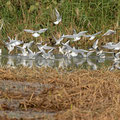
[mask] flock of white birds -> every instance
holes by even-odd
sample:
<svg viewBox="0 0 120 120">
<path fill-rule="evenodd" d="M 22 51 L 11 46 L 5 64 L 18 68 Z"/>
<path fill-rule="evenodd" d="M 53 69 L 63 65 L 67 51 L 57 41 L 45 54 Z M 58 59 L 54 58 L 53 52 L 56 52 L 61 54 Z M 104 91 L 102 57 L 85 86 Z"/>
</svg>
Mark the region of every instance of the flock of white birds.
<svg viewBox="0 0 120 120">
<path fill-rule="evenodd" d="M 54 35 L 53 38 L 55 42 L 55 46 L 48 46 L 46 42 L 46 44 L 43 44 L 42 40 L 40 43 L 36 43 L 36 45 L 39 51 L 38 52 L 34 52 L 31 50 L 32 44 L 33 46 L 34 41 L 32 41 L 28 43 L 25 43 L 22 41 L 16 39 L 18 38 L 12 39 L 8 36 L 9 42 L 4 42 L 5 45 L 8 50 L 8 54 L 11 54 L 15 47 L 20 51 L 22 52 L 18 54 L 18 56 L 25 57 L 26 57 L 29 59 L 35 59 L 39 56 L 47 60 L 48 59 L 55 59 L 55 54 L 54 56 L 53 52 L 55 49 L 59 49 L 59 53 L 63 55 L 62 56 L 68 59 L 70 59 L 79 55 L 83 58 L 87 58 L 93 54 L 94 52 L 96 55 L 96 56 L 102 59 L 105 59 L 106 57 L 105 53 L 113 53 L 113 60 L 115 63 L 113 67 L 110 69 L 112 70 L 116 67 L 116 63 L 120 60 L 119 56 L 120 54 L 120 52 L 113 52 L 116 50 L 120 50 L 120 42 L 116 43 L 112 42 L 109 42 L 102 46 L 102 48 L 113 50 L 112 52 L 106 52 L 101 49 L 99 49 L 98 45 L 99 39 L 96 40 L 95 39 L 98 34 L 99 36 L 102 32 L 101 31 L 91 35 L 87 33 L 89 32 L 87 31 L 80 31 L 78 34 L 74 28 L 73 34 L 71 35 L 67 35 L 63 34 L 59 39 L 56 39 Z M 87 50 L 81 49 L 77 49 L 74 47 L 72 47 L 69 45 L 70 41 L 76 42 L 77 41 L 81 40 L 82 37 L 86 37 L 87 38 L 91 41 L 94 40 L 93 44 L 91 48 Z M 43 33 L 47 31 L 48 29 L 49 28 L 46 28 L 42 29 L 35 31 L 28 29 L 24 29 L 24 32 L 31 33 L 33 37 L 37 38 L 38 37 Z M 54 24 L 57 25 L 62 21 L 62 17 L 59 13 L 57 9 L 55 9 L 56 17 L 57 18 Z M 116 31 L 112 30 L 108 30 L 107 32 L 100 36 L 103 36 L 101 37 L 109 36 L 113 34 L 116 34 Z M 68 38 L 70 40 L 68 40 L 65 42 L 64 43 L 64 38 Z M 3 27 L 3 23 L 0 28 L 1 31 Z M 1 55 L 2 54 L 2 50 L 0 50 Z M 117 65 L 117 69 L 119 69 L 118 65 Z"/>
</svg>

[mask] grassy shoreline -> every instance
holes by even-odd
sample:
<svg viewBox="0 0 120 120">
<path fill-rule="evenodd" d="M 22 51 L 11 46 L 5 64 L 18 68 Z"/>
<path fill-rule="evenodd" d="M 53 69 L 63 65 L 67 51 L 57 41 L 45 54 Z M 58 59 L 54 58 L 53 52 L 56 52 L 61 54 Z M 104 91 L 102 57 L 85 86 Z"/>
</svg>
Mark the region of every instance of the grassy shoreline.
<svg viewBox="0 0 120 120">
<path fill-rule="evenodd" d="M 112 29 L 117 30 L 118 33 L 119 31 L 119 16 L 120 18 L 119 12 L 119 8 L 120 4 L 119 1 L 99 0 L 101 1 L 88 1 L 84 0 L 76 1 L 69 1 L 71 0 L 66 1 L 62 0 L 57 2 L 56 0 L 48 1 L 47 2 L 43 1 L 35 0 L 36 1 L 30 0 L 31 1 L 17 0 L 19 1 L 13 0 L 14 1 L 1 0 L 0 5 L 0 15 L 1 21 L 3 20 L 4 21 L 4 25 L 0 35 L 1 43 L 1 48 L 2 46 L 3 40 L 8 40 L 7 36 L 14 38 L 17 34 L 19 39 L 28 42 L 32 40 L 36 40 L 29 34 L 27 34 L 22 30 L 25 29 L 32 29 L 37 30 L 43 28 L 48 28 L 48 31 L 44 34 L 43 34 L 37 39 L 38 43 L 41 40 L 50 44 L 50 38 L 53 41 L 52 35 L 56 35 L 54 36 L 58 38 L 64 33 L 65 34 L 71 34 L 73 33 L 73 29 L 76 29 L 77 32 L 84 30 L 86 30 L 91 34 L 102 30 L 103 33 L 107 31 L 108 29 Z M 62 16 L 62 22 L 58 25 L 56 26 L 52 23 L 55 21 L 56 17 L 54 11 L 56 7 Z M 119 38 L 117 34 L 116 36 L 101 40 L 102 42 L 106 41 L 111 41 L 111 40 L 115 42 L 119 41 Z M 83 45 L 91 45 L 91 41 L 85 40 L 83 37 L 83 41 L 82 39 L 80 44 L 78 41 L 78 44 Z"/>
</svg>

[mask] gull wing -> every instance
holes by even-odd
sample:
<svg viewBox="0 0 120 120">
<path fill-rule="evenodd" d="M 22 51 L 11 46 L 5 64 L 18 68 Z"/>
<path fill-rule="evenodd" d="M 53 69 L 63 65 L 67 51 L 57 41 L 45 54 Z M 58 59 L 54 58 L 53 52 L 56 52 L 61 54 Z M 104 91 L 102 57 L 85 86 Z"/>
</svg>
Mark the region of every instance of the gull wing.
<svg viewBox="0 0 120 120">
<path fill-rule="evenodd" d="M 108 69 L 111 71 L 115 69 L 115 68 L 114 64 L 113 66 Z"/>
<path fill-rule="evenodd" d="M 108 49 L 114 49 L 116 47 L 116 43 L 115 45 L 111 44 L 109 44 L 101 46 Z"/>
<path fill-rule="evenodd" d="M 77 49 L 73 48 L 68 45 L 64 45 L 68 48 L 67 49 L 72 51 L 76 53 L 80 53 L 89 52 L 87 50 L 81 49 Z"/>
<path fill-rule="evenodd" d="M 73 35 L 63 35 L 63 38 L 75 38 L 75 36 Z"/>
<path fill-rule="evenodd" d="M 93 35 L 84 35 L 84 37 L 91 37 Z"/>
<path fill-rule="evenodd" d="M 27 51 L 28 49 L 28 54 L 31 55 L 35 54 L 33 52 L 33 51 L 28 48 Z"/>
<path fill-rule="evenodd" d="M 77 67 L 79 65 L 81 65 L 86 62 L 86 58 L 82 58 L 80 62 L 76 63 Z"/>
<path fill-rule="evenodd" d="M 57 40 L 61 42 L 64 38 L 62 36 Z"/>
<path fill-rule="evenodd" d="M 77 53 L 81 53 L 88 52 L 87 50 L 81 49 L 77 49 L 75 50 L 71 50 Z"/>
<path fill-rule="evenodd" d="M 15 40 L 11 39 L 8 35 L 8 38 L 10 42 L 10 43 L 14 41 Z"/>
<path fill-rule="evenodd" d="M 30 41 L 32 42 L 26 43 L 23 44 L 23 48 L 28 48 L 26 47 L 30 48 L 34 42 L 35 41 Z"/>
<path fill-rule="evenodd" d="M 66 43 L 62 43 L 62 45 L 66 47 L 70 47 L 69 44 L 70 40 L 69 39 Z"/>
<path fill-rule="evenodd" d="M 23 50 L 23 48 L 21 46 L 17 46 L 17 49 L 21 50 L 22 52 Z"/>
<path fill-rule="evenodd" d="M 116 34 L 116 31 L 112 30 L 108 30 L 107 32 L 102 35 L 102 36 L 106 36 L 107 34 L 107 36 L 112 34 Z"/>
<path fill-rule="evenodd" d="M 48 46 L 44 46 L 43 49 L 55 49 L 55 47 Z"/>
<path fill-rule="evenodd" d="M 0 30 L 2 30 L 3 26 L 3 21 L 0 27 Z"/>
<path fill-rule="evenodd" d="M 57 20 L 61 18 L 61 17 L 57 9 L 55 7 L 55 9 Z"/>
<path fill-rule="evenodd" d="M 56 36 L 53 36 L 54 39 L 56 43 L 56 45 L 60 44 L 60 43 L 63 39 L 62 35 L 58 40 L 54 37 Z"/>
<path fill-rule="evenodd" d="M 35 53 L 35 57 L 36 57 L 43 52 L 41 51 L 37 51 L 39 52 Z"/>
<path fill-rule="evenodd" d="M 94 70 L 97 70 L 97 65 L 94 63 L 89 59 L 87 59 L 87 61 L 88 65 L 92 66 L 93 71 Z"/>
<path fill-rule="evenodd" d="M 74 28 L 73 30 L 73 34 L 77 34 L 76 30 Z"/>
<path fill-rule="evenodd" d="M 45 29 L 41 29 L 37 31 L 34 32 L 42 33 L 45 32 L 48 28 L 43 28 Z"/>
<path fill-rule="evenodd" d="M 50 53 L 55 49 L 51 49 L 47 52 Z"/>
<path fill-rule="evenodd" d="M 88 57 L 95 51 L 90 51 L 87 53 L 87 57 Z"/>
<path fill-rule="evenodd" d="M 114 57 L 119 58 L 120 54 L 120 52 L 119 52 L 114 55 L 116 56 Z"/>
<path fill-rule="evenodd" d="M 41 46 L 43 42 L 44 41 L 40 41 L 42 42 L 36 43 L 36 45 Z"/>
<path fill-rule="evenodd" d="M 24 31 L 30 33 L 34 33 L 35 31 L 28 29 L 24 29 Z"/>
<path fill-rule="evenodd" d="M 56 43 L 57 41 L 57 40 L 53 34 L 53 37 L 55 41 Z"/>
<path fill-rule="evenodd" d="M 93 40 L 95 37 L 96 36 L 92 35 L 89 40 Z"/>
<path fill-rule="evenodd" d="M 32 41 L 28 43 L 28 47 L 31 47 L 33 45 L 34 41 Z"/>
<path fill-rule="evenodd" d="M 82 31 L 77 34 L 78 36 L 78 37 L 83 35 L 89 31 Z"/>
<path fill-rule="evenodd" d="M 53 23 L 57 25 L 57 23 L 58 25 L 60 21 L 61 23 L 62 18 L 56 8 L 55 7 L 56 16 L 57 18 L 55 22 Z"/>
<path fill-rule="evenodd" d="M 93 44 L 92 48 L 93 47 L 95 50 L 98 46 L 98 38 Z"/>
<path fill-rule="evenodd" d="M 94 34 L 91 34 L 95 36 L 101 33 L 103 31 L 99 31 L 101 32 L 98 32 Z"/>
</svg>

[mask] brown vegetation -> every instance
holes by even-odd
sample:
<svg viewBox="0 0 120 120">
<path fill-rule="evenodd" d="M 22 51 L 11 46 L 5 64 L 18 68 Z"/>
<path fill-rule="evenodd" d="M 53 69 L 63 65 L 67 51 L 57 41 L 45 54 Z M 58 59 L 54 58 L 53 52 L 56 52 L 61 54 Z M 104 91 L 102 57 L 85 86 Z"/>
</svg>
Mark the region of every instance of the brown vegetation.
<svg viewBox="0 0 120 120">
<path fill-rule="evenodd" d="M 46 69 L 45 68 L 39 69 L 34 68 L 30 69 L 26 68 L 18 68 L 17 70 L 15 69 L 0 69 L 0 88 L 2 88 L 1 85 L 3 84 L 2 81 L 5 80 L 4 84 L 7 86 L 7 82 L 12 81 L 14 85 L 12 89 L 8 88 L 3 90 L 4 89 L 0 89 L 0 101 L 4 99 L 5 100 L 9 102 L 0 102 L 0 110 L 3 111 L 16 111 L 17 108 L 17 110 L 26 112 L 28 111 L 32 111 L 31 114 L 32 115 L 32 112 L 41 112 L 39 111 L 51 113 L 53 117 L 52 119 L 59 120 L 63 119 L 64 120 L 102 120 L 100 119 L 107 120 L 118 120 L 120 117 L 120 72 L 116 70 L 116 71 L 112 72 L 104 70 L 91 71 L 89 70 L 75 70 L 72 72 L 65 72 L 64 70 Z M 23 86 L 26 85 L 26 88 L 22 88 L 23 92 L 18 89 L 15 88 L 17 82 Z M 45 115 L 38 116 L 38 119 L 50 119 L 50 117 L 45 117 L 49 115 Z M 6 119 L 11 119 L 6 113 Z M 29 119 L 25 116 L 23 116 L 23 119 Z M 41 89 L 38 88 L 41 88 L 36 84 L 42 85 Z M 16 100 L 18 105 L 14 105 Z M 30 119 L 34 119 L 35 118 L 31 117 Z M 2 118 L 5 117 L 5 116 L 2 116 Z M 29 83 L 28 87 L 27 83 Z M 17 116 L 16 119 L 18 119 Z M 49 85 L 47 86 L 44 85 Z"/>
</svg>

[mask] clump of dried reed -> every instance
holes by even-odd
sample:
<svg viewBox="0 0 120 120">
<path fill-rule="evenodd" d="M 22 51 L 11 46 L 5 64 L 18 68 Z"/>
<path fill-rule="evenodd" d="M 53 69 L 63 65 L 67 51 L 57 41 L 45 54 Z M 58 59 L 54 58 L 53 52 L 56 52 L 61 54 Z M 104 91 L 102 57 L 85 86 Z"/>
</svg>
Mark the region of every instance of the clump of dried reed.
<svg viewBox="0 0 120 120">
<path fill-rule="evenodd" d="M 85 119 L 94 120 L 100 120 L 102 119 L 107 120 L 111 119 L 112 120 L 120 118 L 120 72 L 116 70 L 116 71 L 112 72 L 104 70 L 91 71 L 89 70 L 76 70 L 72 72 L 68 72 L 64 73 L 64 71 L 59 72 L 54 69 L 47 69 L 43 68 L 38 70 L 35 69 L 33 70 L 25 68 L 21 69 L 23 70 L 7 70 L 3 69 L 1 70 L 0 79 L 5 79 L 9 80 L 10 79 L 24 81 L 22 80 L 33 82 L 38 81 L 41 83 L 45 84 L 49 84 L 53 85 L 49 88 L 45 88 L 40 94 L 35 95 L 34 93 L 31 98 L 31 99 L 27 97 L 25 98 L 26 100 L 23 106 L 23 103 L 20 104 L 20 109 L 28 110 L 29 109 L 46 111 L 51 112 L 56 112 L 55 119 L 60 120 L 62 119 L 67 120 L 87 120 Z"/>
</svg>

